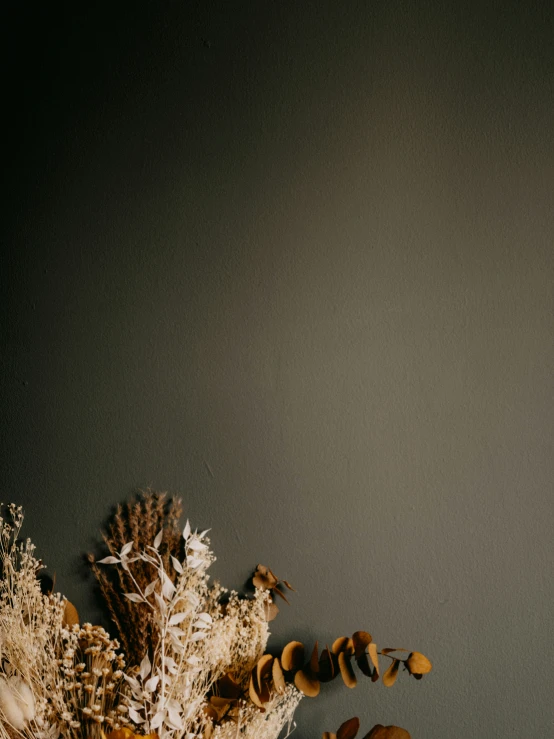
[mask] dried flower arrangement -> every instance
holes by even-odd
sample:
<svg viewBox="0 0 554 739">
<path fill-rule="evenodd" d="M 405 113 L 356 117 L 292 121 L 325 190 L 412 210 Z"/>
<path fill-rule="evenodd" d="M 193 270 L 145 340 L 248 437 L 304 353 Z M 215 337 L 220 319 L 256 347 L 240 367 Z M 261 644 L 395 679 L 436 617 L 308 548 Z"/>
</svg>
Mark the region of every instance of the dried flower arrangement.
<svg viewBox="0 0 554 739">
<path fill-rule="evenodd" d="M 182 532 L 179 527 L 180 502 L 148 490 L 140 499 L 119 507 L 103 539 L 110 553 L 98 562 L 89 554 L 89 561 L 120 639 L 113 639 L 102 627 L 79 623 L 77 611 L 65 598 L 40 584 L 41 562 L 35 558 L 33 544 L 19 538 L 23 517 L 22 508 L 12 505 L 0 508 L 0 739 L 58 739 L 136 739 L 272 739 L 289 736 L 294 727 L 293 714 L 303 696 L 317 697 L 322 684 L 340 676 L 347 687 L 355 687 L 357 679 L 353 664 L 374 683 L 380 676 L 380 655 L 391 660 L 381 679 L 385 686 L 393 686 L 401 666 L 418 680 L 432 669 L 430 661 L 419 652 L 386 648 L 379 652 L 369 633 L 362 631 L 338 639 L 320 652 L 317 641 L 308 659 L 303 644 L 293 640 L 276 656 L 266 652 L 270 621 L 277 614 L 276 596 L 286 600 L 285 590 L 294 590 L 287 581 L 278 579 L 269 568 L 259 564 L 253 577 L 254 595 L 248 598 L 209 582 L 207 571 L 214 559 L 206 532 L 193 531 L 188 520 Z M 400 727 L 376 725 L 363 739 L 409 739 L 409 733 Z M 354 739 L 359 729 L 359 719 L 353 718 L 343 723 L 336 733 L 324 733 L 324 739 Z"/>
</svg>

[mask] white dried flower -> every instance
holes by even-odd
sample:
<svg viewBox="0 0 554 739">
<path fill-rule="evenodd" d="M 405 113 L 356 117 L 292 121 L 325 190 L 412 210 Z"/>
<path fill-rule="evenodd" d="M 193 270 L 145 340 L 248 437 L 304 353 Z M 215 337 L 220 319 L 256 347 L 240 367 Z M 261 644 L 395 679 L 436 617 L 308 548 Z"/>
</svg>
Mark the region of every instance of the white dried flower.
<svg viewBox="0 0 554 739">
<path fill-rule="evenodd" d="M 7 722 L 20 731 L 24 728 L 26 720 L 22 705 L 16 696 L 16 691 L 12 686 L 10 678 L 0 677 L 0 712 L 5 718 Z"/>
</svg>

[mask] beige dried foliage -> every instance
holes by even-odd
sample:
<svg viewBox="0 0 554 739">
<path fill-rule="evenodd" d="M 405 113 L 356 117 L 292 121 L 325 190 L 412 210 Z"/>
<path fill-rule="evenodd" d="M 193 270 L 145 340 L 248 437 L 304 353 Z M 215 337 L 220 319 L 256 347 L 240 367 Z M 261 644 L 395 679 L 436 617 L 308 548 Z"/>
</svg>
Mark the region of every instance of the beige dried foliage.
<svg viewBox="0 0 554 739">
<path fill-rule="evenodd" d="M 34 546 L 29 539 L 25 540 L 20 537 L 24 514 L 21 507 L 11 504 L 5 507 L 0 504 L 0 680 L 3 696 L 0 700 L 0 739 L 34 736 L 56 728 L 56 712 L 53 705 L 55 699 L 63 700 L 59 686 L 59 673 L 57 661 L 59 654 L 59 636 L 63 628 L 62 622 L 65 606 L 64 600 L 58 595 L 42 594 L 38 578 L 43 564 L 34 556 Z"/>
<path fill-rule="evenodd" d="M 179 530 L 180 500 L 168 500 L 165 494 L 148 490 L 129 503 L 118 507 L 103 537 L 110 555 L 99 562 L 89 556 L 94 574 L 120 636 L 130 668 L 122 684 L 124 661 L 116 641 L 99 627 L 81 625 L 74 605 L 59 596 L 42 596 L 36 577 L 38 565 L 29 548 L 13 549 L 14 531 L 0 521 L 0 651 L 2 658 L 0 681 L 5 688 L 11 672 L 3 674 L 7 664 L 23 682 L 21 690 L 33 691 L 33 713 L 23 732 L 7 719 L 0 695 L 0 739 L 52 739 L 59 728 L 66 739 L 133 739 L 150 731 L 152 739 L 277 739 L 291 733 L 293 714 L 302 696 L 317 697 L 323 684 L 339 676 L 348 688 L 355 688 L 358 682 L 356 668 L 374 683 L 380 678 L 379 655 L 392 660 L 382 677 L 383 685 L 392 687 L 401 668 L 417 680 L 432 670 L 431 662 L 421 652 L 392 648 L 378 649 L 369 632 L 361 630 L 339 638 L 320 652 L 317 640 L 310 652 L 300 641 L 290 641 L 278 657 L 265 652 L 269 633 L 267 623 L 277 614 L 276 596 L 288 602 L 285 592 L 294 588 L 261 564 L 253 575 L 254 598 L 245 598 L 209 583 L 206 571 L 214 558 L 204 533 Z M 377 724 L 363 739 L 411 739 L 405 729 Z M 326 732 L 323 739 L 354 739 L 360 728 L 356 716 L 343 723 L 335 733 Z M 157 722 L 161 704 L 163 700 L 165 715 Z"/>
</svg>

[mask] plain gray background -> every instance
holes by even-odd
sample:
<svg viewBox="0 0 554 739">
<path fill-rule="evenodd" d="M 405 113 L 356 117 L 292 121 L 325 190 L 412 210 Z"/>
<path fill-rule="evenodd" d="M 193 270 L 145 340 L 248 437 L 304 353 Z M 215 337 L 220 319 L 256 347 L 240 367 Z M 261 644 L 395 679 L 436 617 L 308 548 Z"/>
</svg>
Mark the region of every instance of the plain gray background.
<svg viewBox="0 0 554 739">
<path fill-rule="evenodd" d="M 434 671 L 419 684 L 403 675 L 391 691 L 365 680 L 352 692 L 335 681 L 316 702 L 305 699 L 298 712 L 297 739 L 316 737 L 358 714 L 365 732 L 376 722 L 404 725 L 415 739 L 554 737 L 552 534 L 554 125 L 553 9 L 549 3 L 255 2 L 183 2 L 23 5 L 3 11 L 5 114 L 12 131 L 4 140 L 4 258 L 2 497 L 26 506 L 26 528 L 60 587 L 88 619 L 99 616 L 81 561 L 116 502 L 147 485 L 181 495 L 192 524 L 213 529 L 214 576 L 239 589 L 259 561 L 270 566 L 298 589 L 273 625 L 273 647 L 293 638 L 324 643 L 360 628 L 370 630 L 378 644 L 420 649 L 434 661 Z"/>
</svg>

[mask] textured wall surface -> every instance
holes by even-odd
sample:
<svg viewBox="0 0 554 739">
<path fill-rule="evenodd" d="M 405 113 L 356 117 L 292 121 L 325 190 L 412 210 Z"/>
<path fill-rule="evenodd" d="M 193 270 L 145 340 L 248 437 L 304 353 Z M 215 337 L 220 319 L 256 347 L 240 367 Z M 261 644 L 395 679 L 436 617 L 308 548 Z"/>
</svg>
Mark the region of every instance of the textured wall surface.
<svg viewBox="0 0 554 739">
<path fill-rule="evenodd" d="M 269 565 L 298 589 L 273 626 L 275 646 L 291 638 L 326 641 L 359 628 L 370 630 L 379 643 L 415 647 L 434 659 L 434 673 L 419 683 L 404 678 L 391 690 L 364 681 L 354 692 L 333 683 L 316 702 L 303 701 L 298 714 L 297 739 L 316 737 L 357 713 L 366 731 L 376 722 L 404 725 L 415 739 L 554 737 L 553 670 L 553 444 L 554 12 L 549 3 L 508 3 L 296 2 L 191 3 L 183 1 L 82 6 L 20 3 L 3 12 L 4 94 L 11 135 L 3 139 L 8 188 L 3 203 L 2 438 L 2 497 L 26 506 L 26 528 L 60 587 L 89 619 L 98 613 L 80 558 L 91 547 L 114 504 L 146 484 L 182 495 L 191 522 L 212 529 L 216 577 L 239 588 L 259 561 Z"/>
</svg>

